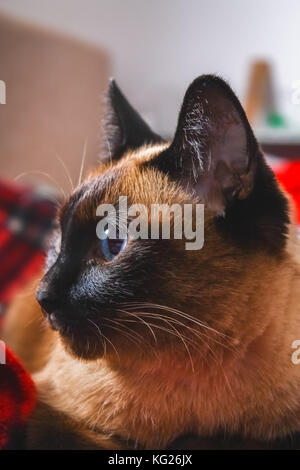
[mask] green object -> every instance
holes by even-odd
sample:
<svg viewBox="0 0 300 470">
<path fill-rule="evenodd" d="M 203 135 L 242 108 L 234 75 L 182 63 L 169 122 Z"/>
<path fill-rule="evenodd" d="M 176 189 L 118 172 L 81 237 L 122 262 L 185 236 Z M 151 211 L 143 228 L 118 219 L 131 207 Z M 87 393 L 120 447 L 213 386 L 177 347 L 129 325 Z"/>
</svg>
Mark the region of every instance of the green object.
<svg viewBox="0 0 300 470">
<path fill-rule="evenodd" d="M 281 127 L 285 127 L 286 124 L 284 119 L 282 115 L 279 114 L 274 112 L 275 113 L 270 113 L 267 117 L 267 123 L 272 127 L 277 128 Z"/>
</svg>

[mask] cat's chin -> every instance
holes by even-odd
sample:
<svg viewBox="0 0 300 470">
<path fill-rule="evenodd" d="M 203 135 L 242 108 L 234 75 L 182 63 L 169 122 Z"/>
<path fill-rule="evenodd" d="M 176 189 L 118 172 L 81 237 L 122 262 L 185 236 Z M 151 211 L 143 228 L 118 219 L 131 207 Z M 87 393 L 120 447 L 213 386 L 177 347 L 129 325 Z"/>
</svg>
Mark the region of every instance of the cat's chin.
<svg viewBox="0 0 300 470">
<path fill-rule="evenodd" d="M 97 343 L 89 338 L 83 338 L 79 339 L 74 336 L 73 338 L 60 334 L 62 342 L 66 350 L 69 354 L 77 359 L 80 359 L 88 361 L 93 361 L 101 358 L 105 356 L 105 350 L 102 344 Z"/>
<path fill-rule="evenodd" d="M 150 350 L 143 348 L 144 343 L 135 341 L 134 331 L 131 332 L 131 336 L 127 335 L 129 337 L 124 336 L 120 329 L 120 334 L 96 317 L 87 316 L 79 318 L 59 312 L 49 314 L 45 314 L 50 327 L 58 332 L 62 343 L 66 351 L 75 358 L 84 360 L 91 361 L 103 358 L 111 362 L 116 362 L 120 363 L 120 359 L 122 356 L 122 362 L 125 358 L 129 361 L 132 359 L 136 361 L 138 357 L 144 359 L 145 356 L 149 357 L 150 353 L 157 354 L 157 339 L 158 335 L 155 335 L 156 343 L 156 349 L 150 348 Z M 147 336 L 148 331 L 146 327 L 145 336 L 145 342 L 151 346 L 152 337 Z M 138 331 L 139 338 L 141 338 L 142 331 Z"/>
<path fill-rule="evenodd" d="M 94 322 L 92 325 L 85 320 L 79 321 L 72 321 L 56 314 L 46 315 L 50 327 L 59 333 L 62 343 L 69 354 L 77 358 L 88 360 L 95 360 L 104 356 L 107 352 L 107 346 L 100 334 L 100 327 L 99 332 L 95 331 L 96 325 Z"/>
</svg>

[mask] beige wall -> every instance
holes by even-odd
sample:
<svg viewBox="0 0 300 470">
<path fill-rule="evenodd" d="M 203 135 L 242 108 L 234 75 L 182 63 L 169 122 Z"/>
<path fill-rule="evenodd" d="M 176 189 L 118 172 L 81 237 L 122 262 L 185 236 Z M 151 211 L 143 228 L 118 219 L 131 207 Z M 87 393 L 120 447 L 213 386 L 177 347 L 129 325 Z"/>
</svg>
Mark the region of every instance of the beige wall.
<svg viewBox="0 0 300 470">
<path fill-rule="evenodd" d="M 280 102 L 286 112 L 300 118 L 300 107 L 293 106 L 291 100 L 293 80 L 300 80 L 299 46 L 300 42 L 300 0 L 0 0 L 0 7 L 28 19 L 91 41 L 100 47 L 105 47 L 112 59 L 112 72 L 135 104 L 152 122 L 158 132 L 169 133 L 173 130 L 182 96 L 189 82 L 200 73 L 218 73 L 228 79 L 240 96 L 244 96 L 250 61 L 257 57 L 269 59 L 274 65 L 276 74 L 275 79 Z"/>
<path fill-rule="evenodd" d="M 58 156 L 64 161 L 75 184 L 78 180 L 84 144 L 87 141 L 86 168 L 95 163 L 99 150 L 99 137 L 102 106 L 101 96 L 107 85 L 109 65 L 108 57 L 100 48 L 89 45 L 13 21 L 0 15 L 0 56 L 1 60 L 0 77 L 6 84 L 6 104 L 0 104 L 0 176 L 12 179 L 23 172 L 42 171 L 47 173 L 55 180 L 58 187 L 69 190 L 70 185 Z M 28 174 L 27 179 L 53 183 L 46 177 Z"/>
</svg>

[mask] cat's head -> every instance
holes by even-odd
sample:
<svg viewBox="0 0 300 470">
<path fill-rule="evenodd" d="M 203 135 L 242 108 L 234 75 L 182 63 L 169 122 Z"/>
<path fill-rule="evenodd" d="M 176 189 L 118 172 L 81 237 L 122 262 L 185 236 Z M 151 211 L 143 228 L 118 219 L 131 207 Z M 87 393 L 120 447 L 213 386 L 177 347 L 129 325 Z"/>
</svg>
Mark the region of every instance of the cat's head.
<svg viewBox="0 0 300 470">
<path fill-rule="evenodd" d="M 150 357 L 167 349 L 184 353 L 188 362 L 191 355 L 199 357 L 220 346 L 221 350 L 250 338 L 265 324 L 267 315 L 261 313 L 261 295 L 269 278 L 284 251 L 289 220 L 286 199 L 278 187 L 274 175 L 265 162 L 244 112 L 235 94 L 223 80 L 214 76 L 201 76 L 190 85 L 184 98 L 173 142 L 168 143 L 154 133 L 129 104 L 115 83 L 111 82 L 108 96 L 109 106 L 107 125 L 108 159 L 98 166 L 72 194 L 60 212 L 60 231 L 48 257 L 48 269 L 37 290 L 37 298 L 53 328 L 58 329 L 65 345 L 76 355 L 88 359 L 102 357 Z M 106 225 L 102 225 L 103 236 L 100 240 L 97 228 L 104 216 L 97 207 L 111 203 L 120 219 L 120 197 L 126 196 L 128 207 L 138 203 L 148 210 L 139 214 L 149 228 L 153 222 L 162 223 L 161 215 L 151 214 L 151 204 L 184 205 L 204 203 L 204 243 L 200 250 L 187 249 L 185 231 L 181 240 L 171 232 L 170 239 L 154 238 L 138 239 L 111 237 Z M 201 224 L 194 211 L 178 224 L 193 221 L 192 228 Z M 175 215 L 171 221 L 175 225 Z"/>
</svg>

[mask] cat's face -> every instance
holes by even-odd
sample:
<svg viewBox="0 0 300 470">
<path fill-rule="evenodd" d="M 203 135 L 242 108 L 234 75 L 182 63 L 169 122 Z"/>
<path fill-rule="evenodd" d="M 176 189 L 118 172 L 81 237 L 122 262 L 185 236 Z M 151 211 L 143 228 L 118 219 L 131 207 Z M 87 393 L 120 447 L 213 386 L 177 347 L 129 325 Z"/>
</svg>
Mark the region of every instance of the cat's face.
<svg viewBox="0 0 300 470">
<path fill-rule="evenodd" d="M 186 93 L 173 142 L 168 144 L 150 130 L 128 103 L 113 82 L 110 88 L 110 108 L 109 133 L 110 162 L 99 166 L 71 196 L 60 212 L 60 227 L 48 256 L 48 270 L 38 288 L 37 297 L 52 327 L 58 329 L 67 348 L 76 355 L 89 360 L 104 356 L 150 356 L 168 348 L 184 350 L 187 355 L 204 353 L 212 344 L 241 341 L 246 333 L 242 328 L 248 320 L 239 313 L 239 301 L 242 306 L 244 288 L 259 265 L 273 264 L 284 248 L 288 220 L 286 203 L 260 153 L 256 142 L 239 102 L 227 85 L 215 77 L 207 76 L 196 79 Z M 125 197 L 128 205 L 141 204 L 149 211 L 141 215 L 150 232 L 155 215 L 150 213 L 152 204 L 178 205 L 205 203 L 204 244 L 201 250 L 186 250 L 186 239 L 161 239 L 122 239 L 107 237 L 100 240 L 96 229 L 100 218 L 96 208 L 104 204 L 112 204 L 118 214 L 120 197 Z M 199 224 L 193 211 L 193 224 Z"/>
</svg>

